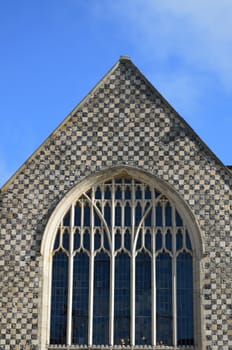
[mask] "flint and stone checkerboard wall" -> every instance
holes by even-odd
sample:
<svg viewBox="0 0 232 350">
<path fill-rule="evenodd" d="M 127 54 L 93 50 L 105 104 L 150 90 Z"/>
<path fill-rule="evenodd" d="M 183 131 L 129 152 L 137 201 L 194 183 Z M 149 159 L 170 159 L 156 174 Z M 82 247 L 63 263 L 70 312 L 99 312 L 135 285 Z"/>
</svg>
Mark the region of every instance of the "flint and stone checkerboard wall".
<svg viewBox="0 0 232 350">
<path fill-rule="evenodd" d="M 199 297 L 202 305 L 202 349 L 232 349 L 232 246 L 231 215 L 231 188 L 232 180 L 229 169 L 226 168 L 150 84 L 128 58 L 122 58 L 78 107 L 66 118 L 61 126 L 57 129 L 8 182 L 2 189 L 0 195 L 0 318 L 0 349 L 9 350 L 35 350 L 40 349 L 39 331 L 41 292 L 41 261 L 40 250 L 42 237 L 48 220 L 54 209 L 67 192 L 86 177 L 100 171 L 114 166 L 123 165 L 141 169 L 165 181 L 177 191 L 190 208 L 199 226 L 204 246 L 204 255 L 200 264 L 200 279 L 202 283 Z"/>
</svg>

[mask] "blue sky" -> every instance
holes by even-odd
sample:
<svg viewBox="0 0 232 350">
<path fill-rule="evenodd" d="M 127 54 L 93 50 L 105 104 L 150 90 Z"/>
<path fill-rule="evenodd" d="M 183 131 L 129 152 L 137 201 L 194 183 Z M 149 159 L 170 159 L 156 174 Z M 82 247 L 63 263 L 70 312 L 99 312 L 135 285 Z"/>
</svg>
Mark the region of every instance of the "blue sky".
<svg viewBox="0 0 232 350">
<path fill-rule="evenodd" d="M 144 74 L 190 125 L 226 166 L 232 163 L 232 0 L 226 0 L 174 0 L 34 0 L 1 0 L 0 5 L 0 102 L 1 106 L 0 179 L 0 187 L 14 173 L 91 89 L 115 63 L 121 55 L 128 55 Z"/>
</svg>

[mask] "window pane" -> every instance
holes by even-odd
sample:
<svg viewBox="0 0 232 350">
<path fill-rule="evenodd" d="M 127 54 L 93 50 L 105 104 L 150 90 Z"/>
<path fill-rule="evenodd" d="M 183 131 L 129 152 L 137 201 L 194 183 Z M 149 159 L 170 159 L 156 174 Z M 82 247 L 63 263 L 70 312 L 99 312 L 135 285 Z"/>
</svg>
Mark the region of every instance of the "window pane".
<svg viewBox="0 0 232 350">
<path fill-rule="evenodd" d="M 168 230 L 165 237 L 166 243 L 166 249 L 172 252 L 172 235 L 170 231 Z"/>
<path fill-rule="evenodd" d="M 59 252 L 54 255 L 53 259 L 52 282 L 51 308 L 51 319 L 50 342 L 52 344 L 66 344 L 66 337 L 67 315 L 67 303 L 68 265 L 68 257 L 63 252 Z"/>
<path fill-rule="evenodd" d="M 97 230 L 94 236 L 94 249 L 97 250 L 101 247 L 101 236 L 98 230 Z"/>
<path fill-rule="evenodd" d="M 183 226 L 183 222 L 178 212 L 176 210 L 176 226 Z"/>
<path fill-rule="evenodd" d="M 162 208 L 160 204 L 156 207 L 156 226 L 162 226 Z"/>
<path fill-rule="evenodd" d="M 111 199 L 111 194 L 109 186 L 107 186 L 105 190 L 105 196 L 104 194 L 105 198 L 106 199 Z"/>
<path fill-rule="evenodd" d="M 109 204 L 110 203 L 106 203 L 105 207 L 104 208 L 104 217 L 107 224 L 109 227 L 111 224 L 111 208 Z"/>
<path fill-rule="evenodd" d="M 172 345 L 172 261 L 170 256 L 166 253 L 162 253 L 157 256 L 156 262 L 156 304 L 157 340 L 157 345 Z"/>
<path fill-rule="evenodd" d="M 117 204 L 115 208 L 115 226 L 121 226 L 121 208 L 120 204 Z"/>
<path fill-rule="evenodd" d="M 150 257 L 144 253 L 139 253 L 136 258 L 136 314 L 135 323 L 136 327 L 135 332 L 135 340 L 136 344 L 140 345 L 151 344 L 151 264 Z"/>
<path fill-rule="evenodd" d="M 84 226 L 88 227 L 89 225 L 90 227 L 90 209 L 89 204 L 85 204 L 84 211 Z"/>
<path fill-rule="evenodd" d="M 77 203 L 75 207 L 75 214 L 74 225 L 76 226 L 80 226 L 81 224 L 81 207 L 79 203 Z"/>
<path fill-rule="evenodd" d="M 127 203 L 124 209 L 125 215 L 125 226 L 130 226 L 131 224 L 131 209 L 129 203 Z"/>
<path fill-rule="evenodd" d="M 74 236 L 74 250 L 76 250 L 80 248 L 80 235 L 79 230 L 76 230 Z"/>
<path fill-rule="evenodd" d="M 99 217 L 97 212 L 95 208 L 94 209 L 94 226 L 99 227 L 101 226 L 101 221 L 100 217 Z"/>
<path fill-rule="evenodd" d="M 171 226 L 172 224 L 172 209 L 169 203 L 168 203 L 165 208 L 165 219 L 166 223 L 165 221 L 166 226 Z"/>
<path fill-rule="evenodd" d="M 186 230 L 186 248 L 190 250 L 191 252 L 192 248 L 190 238 L 188 233 Z"/>
<path fill-rule="evenodd" d="M 130 343 L 130 282 L 130 257 L 126 254 L 122 253 L 116 256 L 115 263 L 115 307 L 114 330 L 114 344 L 121 345 Z"/>
<path fill-rule="evenodd" d="M 117 250 L 121 248 L 121 235 L 119 230 L 118 229 L 115 235 L 115 250 Z"/>
<path fill-rule="evenodd" d="M 125 192 L 125 199 L 131 199 L 131 191 L 129 186 L 127 186 Z"/>
<path fill-rule="evenodd" d="M 183 236 L 181 231 L 179 230 L 177 234 L 176 235 L 176 249 L 177 251 L 181 249 L 182 249 L 183 245 Z"/>
<path fill-rule="evenodd" d="M 70 211 L 68 211 L 63 220 L 63 226 L 69 226 L 70 224 Z"/>
<path fill-rule="evenodd" d="M 142 209 L 140 203 L 138 203 L 135 209 L 135 225 L 138 226 L 139 226 L 142 216 Z"/>
<path fill-rule="evenodd" d="M 109 344 L 109 296 L 110 274 L 110 261 L 108 255 L 101 253 L 96 255 L 94 262 L 94 295 L 93 318 L 93 344 L 99 345 L 104 344 Z"/>
<path fill-rule="evenodd" d="M 159 230 L 156 234 L 156 251 L 160 250 L 162 247 L 162 235 L 160 231 Z"/>
<path fill-rule="evenodd" d="M 89 285 L 89 259 L 87 255 L 88 254 L 80 253 L 74 257 L 73 283 L 73 299 L 72 320 L 72 324 L 73 330 L 72 335 L 74 344 L 87 344 L 88 330 L 88 307 Z"/>
<path fill-rule="evenodd" d="M 193 281 L 192 262 L 192 258 L 190 254 L 185 253 L 181 253 L 177 259 L 177 337 L 178 345 L 193 345 Z"/>
<path fill-rule="evenodd" d="M 63 234 L 62 244 L 64 249 L 67 249 L 65 250 L 69 251 L 69 235 L 68 230 L 65 230 Z"/>
<path fill-rule="evenodd" d="M 130 241 L 131 239 L 129 231 L 127 230 L 124 235 L 124 244 L 125 250 L 126 248 L 129 252 L 130 250 L 131 243 Z"/>
</svg>

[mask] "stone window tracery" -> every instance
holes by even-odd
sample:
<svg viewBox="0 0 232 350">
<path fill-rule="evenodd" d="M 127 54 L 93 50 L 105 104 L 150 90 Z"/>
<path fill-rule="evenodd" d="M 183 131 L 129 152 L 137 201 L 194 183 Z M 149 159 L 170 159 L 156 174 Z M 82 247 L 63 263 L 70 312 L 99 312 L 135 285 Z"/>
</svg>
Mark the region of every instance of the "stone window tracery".
<svg viewBox="0 0 232 350">
<path fill-rule="evenodd" d="M 143 346 L 147 345 L 158 346 L 192 346 L 194 342 L 193 299 L 193 270 L 192 245 L 188 231 L 180 215 L 171 201 L 162 193 L 153 187 L 128 176 L 116 178 L 97 184 L 74 201 L 61 221 L 57 230 L 53 249 L 50 333 L 50 344 L 83 345 L 115 345 L 119 346 L 134 345 Z"/>
</svg>

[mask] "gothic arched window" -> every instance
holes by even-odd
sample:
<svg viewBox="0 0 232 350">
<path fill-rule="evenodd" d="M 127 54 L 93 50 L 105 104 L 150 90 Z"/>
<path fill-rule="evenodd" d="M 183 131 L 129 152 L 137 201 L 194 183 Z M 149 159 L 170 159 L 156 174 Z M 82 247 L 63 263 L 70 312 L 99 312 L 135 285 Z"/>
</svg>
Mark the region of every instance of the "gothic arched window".
<svg viewBox="0 0 232 350">
<path fill-rule="evenodd" d="M 165 195 L 149 185 L 128 176 L 124 178 L 115 178 L 95 185 L 75 200 L 60 222 L 56 235 L 53 248 L 50 324 L 50 345 L 79 345 L 156 346 L 191 347 L 194 342 L 193 291 L 193 267 L 192 246 L 189 234 L 184 222 L 174 205 Z"/>
</svg>

